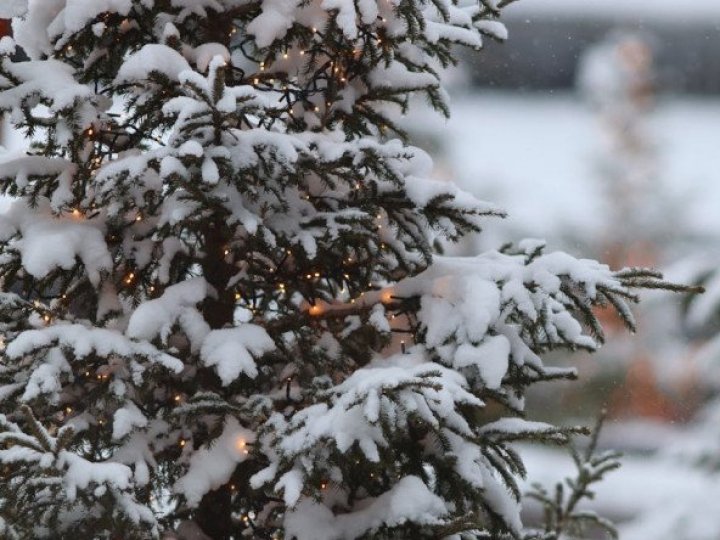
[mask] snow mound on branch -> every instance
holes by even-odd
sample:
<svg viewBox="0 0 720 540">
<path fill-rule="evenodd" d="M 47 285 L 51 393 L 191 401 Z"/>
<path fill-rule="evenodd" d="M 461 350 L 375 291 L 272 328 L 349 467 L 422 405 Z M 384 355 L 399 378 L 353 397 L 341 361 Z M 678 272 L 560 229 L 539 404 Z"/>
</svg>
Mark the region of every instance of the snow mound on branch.
<svg viewBox="0 0 720 540">
<path fill-rule="evenodd" d="M 149 44 L 128 57 L 119 70 L 116 79 L 117 83 L 138 81 L 147 79 L 152 72 L 159 72 L 173 80 L 178 81 L 182 72 L 193 70 L 185 58 L 179 53 L 166 45 L 156 44 Z"/>
<path fill-rule="evenodd" d="M 5 353 L 9 358 L 19 358 L 35 350 L 51 346 L 55 344 L 61 347 L 71 349 L 76 358 L 84 358 L 91 354 L 107 357 L 113 354 L 124 357 L 142 356 L 152 360 L 176 373 L 182 371 L 183 365 L 181 361 L 170 355 L 160 351 L 147 342 L 134 342 L 119 332 L 109 329 L 89 328 L 80 324 L 57 324 L 45 328 L 25 331 L 21 333 L 11 342 L 7 346 Z"/>
<path fill-rule="evenodd" d="M 66 0 L 65 8 L 58 17 L 57 22 L 58 26 L 62 20 L 63 30 L 72 32 L 82 30 L 86 24 L 102 13 L 107 12 L 116 12 L 122 15 L 128 15 L 133 5 L 133 0 Z"/>
<path fill-rule="evenodd" d="M 370 75 L 370 80 L 376 87 L 385 87 L 391 89 L 407 88 L 413 90 L 419 90 L 428 87 L 438 87 L 439 83 L 437 79 L 433 74 L 420 72 L 414 72 L 410 70 L 402 64 L 394 63 L 387 66 L 381 64 L 372 71 Z"/>
<path fill-rule="evenodd" d="M 455 356 L 455 367 L 460 368 L 471 366 L 477 367 L 483 380 L 488 388 L 497 389 L 501 386 L 502 381 L 509 367 L 510 344 L 506 336 L 489 336 L 482 344 L 477 346 L 466 343 L 459 346 Z"/>
<path fill-rule="evenodd" d="M 40 58 L 43 54 L 50 55 L 53 49 L 48 32 L 48 28 L 62 8 L 65 0 L 20 0 L 24 5 L 23 19 L 17 19 L 13 21 L 13 28 L 16 41 L 33 60 Z"/>
<path fill-rule="evenodd" d="M 276 348 L 274 342 L 262 327 L 250 324 L 245 324 L 240 327 L 216 330 L 209 333 L 203 342 L 201 350 L 201 357 L 205 365 L 209 367 L 214 367 L 224 386 L 229 385 L 243 373 L 252 378 L 256 378 L 258 371 L 253 356 L 257 357 Z"/>
<path fill-rule="evenodd" d="M 42 156 L 32 156 L 22 155 L 21 157 L 7 159 L 4 155 L 0 160 L 2 176 L 7 177 L 20 177 L 21 184 L 23 184 L 33 177 L 59 175 L 73 166 L 70 161 L 60 158 L 50 158 Z M 4 96 L 0 98 L 0 107 L 4 106 L 8 107 L 12 106 L 12 100 L 4 98 Z"/>
<path fill-rule="evenodd" d="M 113 420 L 113 430 L 112 439 L 119 440 L 123 438 L 137 427 L 144 428 L 148 423 L 147 419 L 134 403 L 129 402 L 115 412 Z"/>
<path fill-rule="evenodd" d="M 151 340 L 160 335 L 163 340 L 170 331 L 173 325 L 182 315 L 189 311 L 195 311 L 193 307 L 207 297 L 207 282 L 202 278 L 194 278 L 169 287 L 164 292 L 161 297 L 141 303 L 131 315 L 126 333 L 131 338 Z"/>
<path fill-rule="evenodd" d="M 82 223 L 50 219 L 37 221 L 23 228 L 23 239 L 17 244 L 22 253 L 23 266 L 33 276 L 39 278 L 45 277 L 55 268 L 71 269 L 76 263 L 76 257 L 80 258 L 86 269 L 88 277 L 93 285 L 98 285 L 100 280 L 100 271 L 111 268 L 112 262 L 102 233 L 97 229 Z"/>
<path fill-rule="evenodd" d="M 108 484 L 120 490 L 128 489 L 132 482 L 132 470 L 125 465 L 117 463 L 92 463 L 71 452 L 64 451 L 59 454 L 59 465 L 68 467 L 63 481 L 69 501 L 73 501 L 77 495 L 78 490 L 83 491 L 93 484 Z"/>
<path fill-rule="evenodd" d="M 40 206 L 37 210 L 31 211 L 23 200 L 14 203 L 7 213 L 0 218 L 0 238 L 9 239 L 15 231 L 20 232 L 20 238 L 14 241 L 13 246 L 19 250 L 23 266 L 28 273 L 37 278 L 43 278 L 57 268 L 71 270 L 77 263 L 77 258 L 83 263 L 89 279 L 94 286 L 99 285 L 101 272 L 112 268 L 112 261 L 102 232 L 93 222 L 68 218 L 58 218 L 51 215 L 47 203 Z"/>
<path fill-rule="evenodd" d="M 219 43 L 206 43 L 197 47 L 183 51 L 185 55 L 190 61 L 194 62 L 200 72 L 205 73 L 210 65 L 212 60 L 216 57 L 220 57 L 224 63 L 230 61 L 231 54 L 226 47 Z"/>
<path fill-rule="evenodd" d="M 355 39 L 358 34 L 358 28 L 356 19 L 359 14 L 361 21 L 365 24 L 371 24 L 378 16 L 379 12 L 377 2 L 370 0 L 363 1 L 355 3 L 353 0 L 323 0 L 322 7 L 327 10 L 337 10 L 337 15 L 336 20 L 344 35 L 349 39 Z M 356 8 L 359 13 L 356 14 Z"/>
<path fill-rule="evenodd" d="M 50 60 L 9 63 L 7 67 L 10 74 L 21 82 L 8 90 L 1 92 L 0 107 L 7 108 L 14 106 L 22 97 L 34 95 L 41 96 L 52 104 L 49 110 L 57 112 L 73 104 L 74 101 L 90 97 L 93 93 L 89 87 L 78 83 L 73 77 L 73 71 L 71 67 L 59 61 L 48 59 Z M 38 73 L 42 73 L 42 78 L 38 78 Z M 23 42 L 19 38 L 18 43 Z"/>
<path fill-rule="evenodd" d="M 501 434 L 504 436 L 514 436 L 526 434 L 552 434 L 557 433 L 557 428 L 550 424 L 544 422 L 530 421 L 517 417 L 506 417 L 490 423 L 483 426 L 479 431 L 482 434 L 488 435 L 493 434 Z"/>
<path fill-rule="evenodd" d="M 283 37 L 287 32 L 295 21 L 295 17 L 300 0 L 263 0 L 260 14 L 248 25 L 247 31 L 255 36 L 258 47 L 265 47 L 269 45 L 274 41 Z"/>
<path fill-rule="evenodd" d="M 57 349 L 53 349 L 47 353 L 45 361 L 32 372 L 26 383 L 22 398 L 23 401 L 29 401 L 43 394 L 52 396 L 49 401 L 56 401 L 56 397 L 61 389 L 61 382 L 60 378 L 63 373 L 71 373 L 71 367 L 62 353 Z"/>
<path fill-rule="evenodd" d="M 187 473 L 176 482 L 174 490 L 184 496 L 191 507 L 197 505 L 206 493 L 223 485 L 228 482 L 237 465 L 247 459 L 248 453 L 247 445 L 255 440 L 254 434 L 241 426 L 235 418 L 228 417 L 221 435 L 208 446 L 204 446 L 194 452 L 190 460 Z"/>
<path fill-rule="evenodd" d="M 442 517 L 448 512 L 443 500 L 431 492 L 421 479 L 415 476 L 406 476 L 400 480 L 388 491 L 374 499 L 362 501 L 368 506 L 354 512 L 335 516 L 327 506 L 305 499 L 293 510 L 289 511 L 285 519 L 286 535 L 301 540 L 351 540 L 384 526 L 392 527 L 401 525 L 409 521 L 422 525 L 432 525 L 441 523 Z"/>
</svg>

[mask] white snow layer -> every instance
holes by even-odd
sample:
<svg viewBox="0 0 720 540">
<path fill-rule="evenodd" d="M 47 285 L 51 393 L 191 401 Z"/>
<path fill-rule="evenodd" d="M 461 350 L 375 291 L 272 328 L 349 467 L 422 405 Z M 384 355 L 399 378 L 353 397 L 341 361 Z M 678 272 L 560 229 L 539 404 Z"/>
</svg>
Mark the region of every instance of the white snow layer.
<svg viewBox="0 0 720 540">
<path fill-rule="evenodd" d="M 203 278 L 194 278 L 168 287 L 159 298 L 147 300 L 139 305 L 132 314 L 128 323 L 127 335 L 136 339 L 151 340 L 158 336 L 165 339 L 175 323 L 182 314 L 191 310 L 207 296 L 207 284 Z"/>
<path fill-rule="evenodd" d="M 204 339 L 201 350 L 201 358 L 207 366 L 214 367 L 224 386 L 230 384 L 243 373 L 251 378 L 255 378 L 258 373 L 257 367 L 253 358 L 261 355 L 274 349 L 275 345 L 272 339 L 262 327 L 250 324 L 243 324 L 238 327 L 211 331 Z"/>
<path fill-rule="evenodd" d="M 289 512 L 285 520 L 286 536 L 290 538 L 294 537 L 298 540 L 353 540 L 384 525 L 392 527 L 411 521 L 420 525 L 438 524 L 447 511 L 444 501 L 430 491 L 424 483 L 417 476 L 407 476 L 398 481 L 389 491 L 374 499 L 363 501 L 364 507 L 351 513 L 335 515 L 327 506 L 306 499 Z"/>
<path fill-rule="evenodd" d="M 235 418 L 227 416 L 222 434 L 208 446 L 204 446 L 194 451 L 191 455 L 187 472 L 176 483 L 174 489 L 185 497 L 190 506 L 196 506 L 206 493 L 223 485 L 228 482 L 237 465 L 245 460 L 248 455 L 248 444 L 254 442 L 254 434 L 241 426 Z"/>
<path fill-rule="evenodd" d="M 23 15 L 27 9 L 27 0 L 4 0 L 0 5 L 0 18 L 5 18 L 7 19 Z"/>
<path fill-rule="evenodd" d="M 177 82 L 181 73 L 192 70 L 186 59 L 179 53 L 166 45 L 158 44 L 149 44 L 128 57 L 119 69 L 116 79 L 117 83 L 137 81 L 145 79 L 153 72 L 158 72 Z"/>
</svg>

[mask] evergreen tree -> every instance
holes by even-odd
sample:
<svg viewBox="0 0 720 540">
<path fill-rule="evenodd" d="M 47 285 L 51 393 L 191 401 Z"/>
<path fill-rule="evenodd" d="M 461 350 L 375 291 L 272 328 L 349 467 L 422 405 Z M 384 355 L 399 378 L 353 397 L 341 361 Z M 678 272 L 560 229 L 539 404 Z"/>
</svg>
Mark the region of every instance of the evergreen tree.
<svg viewBox="0 0 720 540">
<path fill-rule="evenodd" d="M 604 337 L 592 308 L 608 304 L 632 327 L 628 305 L 641 287 L 669 287 L 657 273 L 633 268 L 615 272 L 600 263 L 546 251 L 535 240 L 462 259 L 434 254 L 437 239 L 458 240 L 502 212 L 430 176 L 428 155 L 404 142 L 392 117 L 407 110 L 410 95 L 423 94 L 443 114 L 448 110 L 439 69 L 454 62 L 454 45 L 480 49 L 484 37 L 504 39 L 499 12 L 510 0 L 303 0 L 49 0 L 12 3 L 15 38 L 31 61 L 14 62 L 15 41 L 1 40 L 0 108 L 33 142 L 27 156 L 1 164 L 0 186 L 16 202 L 0 219 L 0 320 L 4 337 L 0 375 L 0 529 L 6 538 L 146 538 L 199 527 L 208 538 L 496 538 L 520 536 L 518 476 L 525 470 L 511 443 L 522 440 L 563 442 L 572 431 L 523 419 L 526 387 L 574 374 L 544 366 L 540 355 L 555 349 L 595 349 Z"/>
<path fill-rule="evenodd" d="M 631 257 L 639 257 L 634 251 L 647 251 L 655 239 L 652 235 L 664 224 L 658 217 L 660 210 L 667 211 L 662 200 L 663 187 L 659 181 L 659 158 L 657 146 L 648 123 L 656 97 L 655 86 L 657 78 L 653 64 L 652 50 L 646 39 L 633 33 L 615 31 L 585 52 L 579 62 L 577 87 L 596 113 L 602 142 L 595 163 L 597 182 L 604 196 L 605 210 L 609 218 L 602 240 L 603 245 L 597 248 L 603 252 L 610 250 L 613 260 L 626 265 Z M 639 256 L 648 259 L 648 253 Z"/>
</svg>

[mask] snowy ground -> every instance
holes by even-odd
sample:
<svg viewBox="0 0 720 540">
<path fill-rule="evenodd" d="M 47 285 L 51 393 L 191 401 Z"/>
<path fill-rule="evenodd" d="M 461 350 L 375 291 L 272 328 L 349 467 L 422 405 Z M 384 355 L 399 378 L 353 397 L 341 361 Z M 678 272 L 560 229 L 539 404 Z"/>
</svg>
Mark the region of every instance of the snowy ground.
<svg viewBox="0 0 720 540">
<path fill-rule="evenodd" d="M 605 226 L 606 210 L 600 193 L 601 187 L 595 176 L 595 164 L 600 150 L 601 132 L 596 115 L 573 95 L 487 94 L 454 97 L 452 104 L 453 117 L 447 122 L 429 114 L 422 124 L 422 131 L 433 136 L 439 143 L 445 156 L 437 162 L 441 175 L 453 179 L 466 189 L 503 206 L 510 214 L 505 226 L 518 234 L 556 239 L 569 229 L 579 237 L 597 236 Z M 660 187 L 670 197 L 688 204 L 684 213 L 693 232 L 704 233 L 709 229 L 720 231 L 720 172 L 717 149 L 720 145 L 720 99 L 668 99 L 659 103 L 651 122 L 653 136 L 659 146 L 663 173 Z"/>
</svg>

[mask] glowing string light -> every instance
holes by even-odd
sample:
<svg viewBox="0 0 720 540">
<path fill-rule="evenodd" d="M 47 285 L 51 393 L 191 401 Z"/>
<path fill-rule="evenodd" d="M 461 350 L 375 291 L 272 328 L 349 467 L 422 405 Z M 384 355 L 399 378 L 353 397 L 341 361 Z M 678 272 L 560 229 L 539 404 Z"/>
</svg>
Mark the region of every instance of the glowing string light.
<svg viewBox="0 0 720 540">
<path fill-rule="evenodd" d="M 246 440 L 242 437 L 238 437 L 236 440 L 235 445 L 236 449 L 240 452 L 246 455 L 249 453 Z"/>
</svg>

